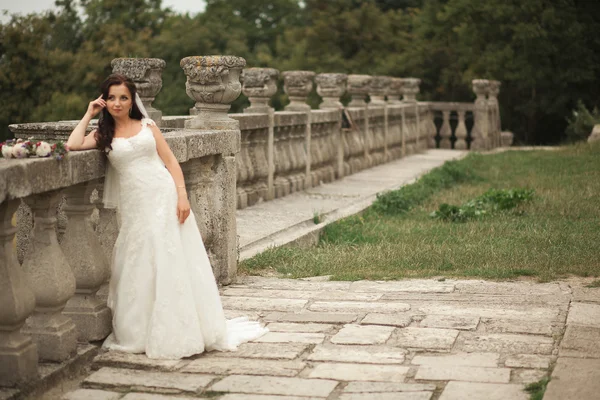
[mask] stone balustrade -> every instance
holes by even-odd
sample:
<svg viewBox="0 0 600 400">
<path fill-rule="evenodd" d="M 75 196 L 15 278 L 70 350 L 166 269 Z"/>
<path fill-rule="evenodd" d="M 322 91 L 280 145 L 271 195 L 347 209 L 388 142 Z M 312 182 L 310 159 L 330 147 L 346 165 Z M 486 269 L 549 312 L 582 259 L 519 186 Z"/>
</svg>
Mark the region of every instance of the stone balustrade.
<svg viewBox="0 0 600 400">
<path fill-rule="evenodd" d="M 236 242 L 235 209 L 274 199 L 352 174 L 358 171 L 434 147 L 465 149 L 487 149 L 500 144 L 500 118 L 497 98 L 500 82 L 475 79 L 473 87 L 477 97 L 475 103 L 437 103 L 417 101 L 420 79 L 298 71 L 280 72 L 271 68 L 245 68 L 245 59 L 232 56 L 185 57 L 180 64 L 187 77 L 186 92 L 196 102 L 189 115 L 165 116 L 151 106 L 162 85 L 161 74 L 165 62 L 157 59 L 115 59 L 112 64 L 115 71 L 131 77 L 137 86 L 145 106 L 159 125 L 182 167 L 191 204 L 218 282 L 225 284 L 231 282 L 236 272 Z M 50 159 L 0 160 L 0 207 L 2 247 L 0 258 L 0 386 L 12 386 L 37 378 L 38 360 L 59 362 L 71 358 L 76 352 L 76 343 L 101 340 L 110 333 L 110 314 L 104 297 L 98 294 L 110 278 L 108 262 L 118 231 L 116 212 L 104 208 L 101 202 L 106 159 L 98 150 L 71 153 L 61 161 Z M 33 138 L 39 140 L 65 140 L 78 121 L 58 121 L 9 126 L 17 138 Z M 279 75 L 290 100 L 284 111 L 274 111 L 268 102 L 276 92 Z M 241 114 L 228 114 L 229 106 L 242 92 L 250 99 L 250 106 Z M 314 84 L 323 101 L 314 111 L 306 102 Z M 347 92 L 353 99 L 346 108 L 339 100 Z M 441 120 L 439 132 L 435 120 Z"/>
</svg>

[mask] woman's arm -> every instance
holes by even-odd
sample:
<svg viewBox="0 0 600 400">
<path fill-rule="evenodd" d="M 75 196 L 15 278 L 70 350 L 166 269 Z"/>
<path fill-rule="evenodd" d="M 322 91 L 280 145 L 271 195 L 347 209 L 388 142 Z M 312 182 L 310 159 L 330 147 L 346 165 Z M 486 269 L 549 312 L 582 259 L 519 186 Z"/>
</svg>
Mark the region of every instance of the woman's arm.
<svg viewBox="0 0 600 400">
<path fill-rule="evenodd" d="M 97 144 L 96 138 L 94 132 L 86 136 L 85 134 L 87 127 L 94 116 L 106 106 L 105 101 L 100 97 L 89 103 L 88 109 L 86 113 L 70 135 L 67 144 L 70 150 L 87 150 L 96 148 Z"/>
<path fill-rule="evenodd" d="M 186 220 L 190 213 L 190 206 L 185 186 L 185 182 L 182 170 L 178 162 L 163 136 L 162 134 L 156 125 L 149 125 L 152 131 L 157 145 L 157 150 L 160 157 L 174 180 L 177 190 L 178 197 L 177 214 L 178 218 L 181 224 Z"/>
</svg>

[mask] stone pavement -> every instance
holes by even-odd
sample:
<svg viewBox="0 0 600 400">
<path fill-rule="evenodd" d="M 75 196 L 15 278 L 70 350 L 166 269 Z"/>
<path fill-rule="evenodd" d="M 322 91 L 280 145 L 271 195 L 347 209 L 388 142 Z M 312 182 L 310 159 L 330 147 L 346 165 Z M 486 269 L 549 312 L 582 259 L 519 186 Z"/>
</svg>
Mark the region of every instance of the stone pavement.
<svg viewBox="0 0 600 400">
<path fill-rule="evenodd" d="M 245 277 L 237 284 L 222 289 L 223 303 L 229 318 L 244 315 L 265 322 L 271 331 L 256 341 L 242 345 L 237 352 L 224 353 L 214 352 L 176 361 L 151 360 L 142 355 L 131 355 L 115 352 L 102 353 L 94 360 L 93 371 L 81 384 L 81 388 L 66 395 L 67 400 L 167 400 L 208 397 L 220 400 L 305 400 L 309 399 L 348 400 L 386 399 L 403 400 L 527 400 L 530 396 L 522 390 L 525 384 L 539 380 L 554 370 L 553 377 L 545 396 L 545 400 L 598 399 L 600 391 L 600 288 L 583 288 L 584 279 L 542 284 L 527 282 L 489 282 L 477 280 L 430 280 L 334 282 L 320 278 L 297 280 L 256 277 Z"/>
<path fill-rule="evenodd" d="M 274 200 L 262 203 L 237 211 L 236 218 L 239 241 L 240 259 L 243 260 L 263 251 L 269 247 L 280 246 L 294 241 L 316 239 L 320 230 L 328 223 L 359 212 L 371 205 L 377 194 L 387 190 L 396 189 L 414 180 L 425 173 L 449 160 L 461 158 L 469 153 L 465 151 L 436 149 L 430 149 L 423 153 L 412 155 L 356 173 L 339 180 Z M 313 218 L 318 215 L 322 223 L 315 225 Z"/>
</svg>

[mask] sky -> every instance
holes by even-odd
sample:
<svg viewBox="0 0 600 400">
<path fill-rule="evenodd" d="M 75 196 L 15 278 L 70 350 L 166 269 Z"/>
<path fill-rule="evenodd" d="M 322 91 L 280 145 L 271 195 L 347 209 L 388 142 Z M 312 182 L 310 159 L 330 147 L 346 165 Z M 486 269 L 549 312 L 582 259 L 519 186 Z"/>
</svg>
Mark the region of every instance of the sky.
<svg viewBox="0 0 600 400">
<path fill-rule="evenodd" d="M 54 0 L 0 0 L 0 12 L 7 9 L 9 13 L 18 13 L 25 14 L 33 12 L 40 12 L 45 10 L 54 9 Z M 194 14 L 198 12 L 204 11 L 206 5 L 204 0 L 163 0 L 162 3 L 163 7 L 171 7 L 175 12 L 182 13 L 189 12 L 190 14 Z M 5 16 L 0 14 L 0 22 L 5 22 L 10 19 Z"/>
</svg>

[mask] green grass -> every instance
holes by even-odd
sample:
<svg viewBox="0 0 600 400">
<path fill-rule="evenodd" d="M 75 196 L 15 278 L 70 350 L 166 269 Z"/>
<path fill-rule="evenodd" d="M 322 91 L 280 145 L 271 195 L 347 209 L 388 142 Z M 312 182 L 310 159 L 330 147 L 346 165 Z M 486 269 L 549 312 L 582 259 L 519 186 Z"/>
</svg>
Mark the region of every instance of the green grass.
<svg viewBox="0 0 600 400">
<path fill-rule="evenodd" d="M 449 277 L 475 277 L 491 279 L 511 279 L 524 276 L 546 281 L 573 275 L 600 277 L 600 263 L 597 246 L 600 241 L 600 146 L 581 143 L 551 151 L 512 151 L 490 155 L 473 154 L 461 161 L 450 163 L 426 175 L 413 184 L 380 197 L 375 204 L 361 215 L 353 216 L 327 226 L 317 247 L 307 249 L 279 248 L 269 250 L 241 263 L 240 272 L 250 274 L 259 274 L 274 270 L 283 276 L 295 278 L 330 274 L 334 280 L 385 279 L 440 276 Z M 526 189 L 535 191 L 533 198 L 507 211 L 500 211 L 461 223 L 453 223 L 429 217 L 442 204 L 464 204 L 486 193 L 490 189 Z"/>
<path fill-rule="evenodd" d="M 525 391 L 530 394 L 530 400 L 542 400 L 544 396 L 546 388 L 549 382 L 550 378 L 543 378 L 539 381 L 530 384 L 525 387 Z"/>
</svg>

